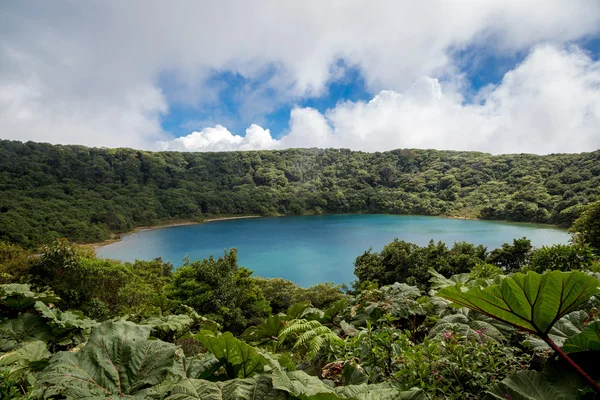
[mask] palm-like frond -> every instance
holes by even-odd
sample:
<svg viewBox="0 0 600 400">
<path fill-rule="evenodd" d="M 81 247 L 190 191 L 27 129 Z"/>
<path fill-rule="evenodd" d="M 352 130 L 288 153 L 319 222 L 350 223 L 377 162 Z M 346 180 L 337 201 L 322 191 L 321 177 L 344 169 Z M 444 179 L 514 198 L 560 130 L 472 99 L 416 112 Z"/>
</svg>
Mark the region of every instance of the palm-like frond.
<svg viewBox="0 0 600 400">
<path fill-rule="evenodd" d="M 314 357 L 329 343 L 342 341 L 343 340 L 327 327 L 323 325 L 318 321 L 314 320 L 297 319 L 291 321 L 286 328 L 282 330 L 279 336 L 280 344 L 288 341 L 293 343 L 292 349 L 297 350 L 302 350 L 310 358 Z"/>
</svg>

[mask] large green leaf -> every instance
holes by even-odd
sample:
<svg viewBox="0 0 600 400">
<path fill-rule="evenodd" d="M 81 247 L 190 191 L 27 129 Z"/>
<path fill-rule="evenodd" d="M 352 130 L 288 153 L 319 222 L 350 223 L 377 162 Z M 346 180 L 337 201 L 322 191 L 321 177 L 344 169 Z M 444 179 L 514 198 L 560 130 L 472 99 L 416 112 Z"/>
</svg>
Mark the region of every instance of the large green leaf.
<svg viewBox="0 0 600 400">
<path fill-rule="evenodd" d="M 44 318 L 33 314 L 23 314 L 15 318 L 6 320 L 0 323 L 0 351 L 6 352 L 18 347 L 24 342 L 40 340 L 46 342 L 50 341 L 53 337 L 47 324 Z"/>
<path fill-rule="evenodd" d="M 335 393 L 334 388 L 327 385 L 317 377 L 311 376 L 302 371 L 285 372 L 281 370 L 276 370 L 273 374 L 273 387 L 280 390 L 286 391 L 296 398 L 304 400 L 311 399 L 335 400 L 340 399 Z"/>
<path fill-rule="evenodd" d="M 458 313 L 445 316 L 438 321 L 435 326 L 430 329 L 429 336 L 433 337 L 447 331 L 452 331 L 458 333 L 460 337 L 469 338 L 474 338 L 478 339 L 485 336 L 500 341 L 509 338 L 511 327 L 501 323 L 489 317 L 463 308 Z"/>
<path fill-rule="evenodd" d="M 92 328 L 97 322 L 84 316 L 81 312 L 63 311 L 49 307 L 41 301 L 37 301 L 34 306 L 47 321 L 54 336 L 53 342 L 58 343 L 62 345 L 77 344 L 84 342 L 89 336 Z"/>
<path fill-rule="evenodd" d="M 194 379 L 184 379 L 172 389 L 171 395 L 166 399 L 171 400 L 250 400 L 285 400 L 290 398 L 286 392 L 274 389 L 270 377 L 263 375 L 258 375 L 254 377 L 243 379 L 235 379 L 222 382 L 212 382 L 204 380 Z"/>
<path fill-rule="evenodd" d="M 407 390 L 402 390 L 390 383 L 372 384 L 372 385 L 363 384 L 359 385 L 341 386 L 335 388 L 337 396 L 341 399 L 372 400 L 424 400 L 428 398 L 422 389 L 414 388 Z"/>
<path fill-rule="evenodd" d="M 270 342 L 278 342 L 278 337 L 281 332 L 286 326 L 287 316 L 282 314 L 274 315 L 268 318 L 260 325 L 248 328 L 242 335 L 243 339 L 263 344 Z"/>
<path fill-rule="evenodd" d="M 332 325 L 336 325 L 339 320 L 342 313 L 344 311 L 348 308 L 348 301 L 346 298 L 342 298 L 331 305 L 331 306 L 324 310 L 323 314 L 320 318 L 319 321 L 324 324 L 331 326 Z"/>
<path fill-rule="evenodd" d="M 288 318 L 289 319 L 293 319 L 302 318 L 306 313 L 307 309 L 311 308 L 311 304 L 310 301 L 303 301 L 305 302 L 300 302 L 293 305 L 287 310 L 286 314 Z"/>
<path fill-rule="evenodd" d="M 197 379 L 207 379 L 213 375 L 224 364 L 211 353 L 206 353 L 194 358 L 182 357 L 181 361 L 182 375 L 188 378 Z"/>
<path fill-rule="evenodd" d="M 302 371 L 285 372 L 281 370 L 275 370 L 272 376 L 274 388 L 290 393 L 294 398 L 298 398 L 302 400 L 339 400 L 343 399 L 362 400 L 417 400 L 425 399 L 423 392 L 417 389 L 413 389 L 406 391 L 401 390 L 401 388 L 388 384 L 367 385 L 367 384 L 332 387 L 326 384 L 316 377 L 309 375 Z"/>
<path fill-rule="evenodd" d="M 194 323 L 194 319 L 187 315 L 167 315 L 169 316 L 151 317 L 141 322 L 141 325 L 147 325 L 153 327 L 152 335 L 161 339 L 165 339 L 177 336 L 179 337 L 189 331 Z"/>
<path fill-rule="evenodd" d="M 563 345 L 562 350 L 568 353 L 588 351 L 600 351 L 600 321 L 594 321 L 588 325 L 578 334 L 566 340 Z"/>
<path fill-rule="evenodd" d="M 41 370 L 45 365 L 47 360 L 51 355 L 45 343 L 41 341 L 32 341 L 15 350 L 1 355 L 0 358 L 0 371 L 9 371 L 11 379 L 20 382 L 24 381 L 29 372 Z"/>
<path fill-rule="evenodd" d="M 572 388 L 567 385 L 550 382 L 541 373 L 534 371 L 521 371 L 506 378 L 494 386 L 488 393 L 488 398 L 494 399 L 529 400 L 574 400 L 578 398 L 578 394 L 577 390 Z"/>
<path fill-rule="evenodd" d="M 415 301 L 421 296 L 421 292 L 419 288 L 402 283 L 397 282 L 392 285 L 381 288 L 381 291 L 384 297 L 384 304 L 383 308 L 391 315 L 397 318 L 406 318 L 415 315 L 425 315 L 425 308 L 419 302 Z M 389 304 L 390 306 L 385 307 L 385 304 Z"/>
<path fill-rule="evenodd" d="M 433 269 L 434 268 L 429 268 L 429 271 L 432 276 L 429 281 L 431 283 L 430 288 L 431 290 L 436 291 L 443 288 L 456 285 L 457 283 L 466 284 L 472 280 L 470 273 L 456 274 L 449 278 L 447 278 Z"/>
<path fill-rule="evenodd" d="M 48 368 L 40 375 L 35 396 L 46 398 L 59 395 L 69 398 L 102 398 L 135 395 L 152 398 L 147 392 L 142 396 L 144 390 L 163 381 L 173 366 L 176 346 L 157 340 L 148 340 L 151 328 L 147 326 L 140 326 L 129 322 L 120 321 L 116 322 L 106 322 L 93 328 L 88 342 L 79 353 L 61 352 L 54 355 Z"/>
<path fill-rule="evenodd" d="M 588 315 L 585 311 L 579 310 L 578 311 L 574 311 L 566 315 L 556 322 L 551 329 L 548 335 L 553 342 L 560 346 L 569 338 L 578 334 L 584 329 Z M 551 349 L 545 341 L 534 336 L 524 341 L 524 344 L 535 351 Z"/>
<path fill-rule="evenodd" d="M 216 335 L 209 331 L 202 331 L 195 337 L 199 340 L 220 360 L 228 365 L 228 373 L 232 379 L 234 377 L 246 378 L 255 373 L 262 372 L 264 367 L 267 363 L 267 359 L 253 347 L 234 337 L 230 332 L 226 332 L 220 335 Z"/>
<path fill-rule="evenodd" d="M 198 313 L 192 307 L 185 305 L 180 306 L 185 310 L 186 315 L 188 315 L 194 322 L 194 327 L 198 327 L 200 331 L 201 330 L 208 330 L 213 332 L 217 332 L 221 329 L 221 325 L 217 323 L 217 322 L 213 320 L 203 316 Z"/>
<path fill-rule="evenodd" d="M 526 274 L 518 273 L 502 280 L 500 284 L 495 284 L 484 288 L 476 287 L 464 290 L 464 286 L 459 284 L 441 289 L 438 295 L 460 305 L 505 322 L 518 328 L 544 336 L 548 333 L 556 321 L 575 309 L 594 295 L 600 293 L 598 280 L 584 273 L 577 271 L 565 272 L 553 271 L 542 275 L 532 272 Z"/>
<path fill-rule="evenodd" d="M 30 286 L 26 284 L 6 284 L 4 285 L 0 285 L 0 304 L 15 311 L 22 311 L 33 306 L 38 301 L 46 303 L 53 303 L 58 301 L 61 299 L 50 291 L 39 293 L 34 292 L 30 290 Z"/>
<path fill-rule="evenodd" d="M 576 372 L 562 358 L 553 358 L 547 359 L 543 366 L 542 373 L 547 381 L 551 382 L 553 386 L 569 387 L 572 391 L 582 393 L 593 391 L 592 390 L 587 382 Z M 590 362 L 591 369 L 595 369 L 596 365 L 595 359 Z M 579 366 L 584 367 L 584 364 Z"/>
</svg>

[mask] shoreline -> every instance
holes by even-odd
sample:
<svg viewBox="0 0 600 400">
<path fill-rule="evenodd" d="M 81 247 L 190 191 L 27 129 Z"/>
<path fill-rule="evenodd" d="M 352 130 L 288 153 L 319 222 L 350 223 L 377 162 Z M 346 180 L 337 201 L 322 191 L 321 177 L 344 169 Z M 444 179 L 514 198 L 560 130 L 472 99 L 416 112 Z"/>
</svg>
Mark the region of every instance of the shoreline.
<svg viewBox="0 0 600 400">
<path fill-rule="evenodd" d="M 94 250 L 120 241 L 125 237 L 129 235 L 145 231 L 148 231 L 165 228 L 182 226 L 197 225 L 205 223 L 226 220 L 257 218 L 261 218 L 263 216 L 255 215 L 251 215 L 247 216 L 212 217 L 201 221 L 177 221 L 161 223 L 156 225 L 137 227 L 128 232 L 120 234 L 117 234 L 113 237 L 100 242 L 86 243 L 80 245 L 90 247 Z"/>
</svg>

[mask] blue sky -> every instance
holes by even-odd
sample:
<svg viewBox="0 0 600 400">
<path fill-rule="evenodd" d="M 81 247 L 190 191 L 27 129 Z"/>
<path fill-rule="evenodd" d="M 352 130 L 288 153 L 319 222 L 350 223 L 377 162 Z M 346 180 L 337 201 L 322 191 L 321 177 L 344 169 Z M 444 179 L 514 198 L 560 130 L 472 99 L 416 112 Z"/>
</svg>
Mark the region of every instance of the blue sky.
<svg viewBox="0 0 600 400">
<path fill-rule="evenodd" d="M 458 3 L 439 0 L 389 0 L 345 2 L 326 0 L 236 2 L 232 0 L 166 2 L 159 0 L 143 0 L 87 2 L 25 0 L 0 3 L 0 138 L 109 147 L 129 147 L 153 150 L 212 151 L 275 149 L 294 147 L 341 147 L 367 151 L 380 151 L 398 148 L 429 148 L 497 152 L 576 152 L 600 149 L 600 3 L 596 0 L 466 0 Z"/>
</svg>

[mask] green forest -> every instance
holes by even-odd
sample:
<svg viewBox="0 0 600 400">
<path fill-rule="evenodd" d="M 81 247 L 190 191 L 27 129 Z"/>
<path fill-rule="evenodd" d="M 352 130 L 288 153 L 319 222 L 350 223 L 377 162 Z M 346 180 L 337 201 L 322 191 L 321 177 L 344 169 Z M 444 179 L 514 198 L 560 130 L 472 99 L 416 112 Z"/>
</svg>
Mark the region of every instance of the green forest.
<svg viewBox="0 0 600 400">
<path fill-rule="evenodd" d="M 394 239 L 379 253 L 367 249 L 355 262 L 356 281 L 349 288 L 325 283 L 304 289 L 287 280 L 253 277 L 251 271 L 238 265 L 236 249 L 226 250 L 221 257 L 186 261 L 178 270 L 159 259 L 129 263 L 97 258 L 88 246 L 76 245 L 63 238 L 34 250 L 0 241 L 0 399 L 140 399 L 303 400 L 482 399 L 527 400 L 600 398 L 600 371 L 596 366 L 600 345 L 600 201 L 584 207 L 571 229 L 572 243 L 534 249 L 525 237 L 492 249 L 460 242 L 450 247 L 434 241 L 423 247 Z"/>
<path fill-rule="evenodd" d="M 547 223 L 568 227 L 578 216 L 583 206 L 598 199 L 600 194 L 600 152 L 538 156 L 528 154 L 495 156 L 485 153 L 425 150 L 397 150 L 380 153 L 369 153 L 338 149 L 291 149 L 287 150 L 210 153 L 152 152 L 124 149 L 94 148 L 1 140 L 0 145 L 0 239 L 30 248 L 62 238 L 78 242 L 99 242 L 141 226 L 156 225 L 176 221 L 200 221 L 210 217 L 244 215 L 281 215 L 335 213 L 380 213 L 434 215 Z"/>
</svg>

